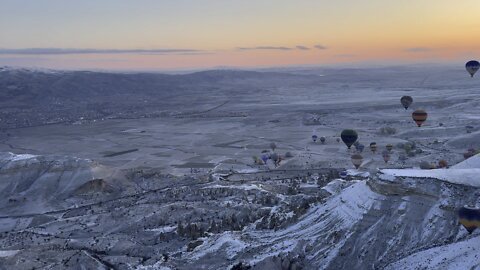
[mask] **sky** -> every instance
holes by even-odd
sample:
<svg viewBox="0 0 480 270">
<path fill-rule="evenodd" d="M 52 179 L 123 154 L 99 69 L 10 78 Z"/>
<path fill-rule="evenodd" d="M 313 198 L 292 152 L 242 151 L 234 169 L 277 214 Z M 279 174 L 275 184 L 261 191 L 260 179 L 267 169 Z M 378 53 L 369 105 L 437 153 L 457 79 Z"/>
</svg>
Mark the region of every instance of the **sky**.
<svg viewBox="0 0 480 270">
<path fill-rule="evenodd" d="M 156 70 L 228 67 L 255 67 L 320 65 L 333 65 L 355 63 L 440 63 L 461 62 L 480 57 L 480 0 L 362 0 L 126 0 L 0 0 L 0 65 L 38 67 L 61 69 Z"/>
</svg>

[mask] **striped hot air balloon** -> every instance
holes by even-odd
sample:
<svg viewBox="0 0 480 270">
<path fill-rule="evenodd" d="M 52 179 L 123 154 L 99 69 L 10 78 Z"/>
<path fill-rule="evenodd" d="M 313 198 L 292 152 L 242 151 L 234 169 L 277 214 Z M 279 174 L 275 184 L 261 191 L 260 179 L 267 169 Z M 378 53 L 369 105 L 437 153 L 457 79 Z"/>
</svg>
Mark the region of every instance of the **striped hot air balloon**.
<svg viewBox="0 0 480 270">
<path fill-rule="evenodd" d="M 349 150 L 353 144 L 357 141 L 358 137 L 358 135 L 356 131 L 352 129 L 346 129 L 342 131 L 341 136 L 342 141 L 343 141 L 348 148 Z"/>
<path fill-rule="evenodd" d="M 415 110 L 412 114 L 412 118 L 416 123 L 420 128 L 422 125 L 426 120 L 428 116 L 427 112 L 424 111 L 424 110 L 418 109 L 420 110 Z"/>
<path fill-rule="evenodd" d="M 461 223 L 470 234 L 478 227 L 480 226 L 480 209 L 464 206 L 459 209 L 457 213 L 458 214 L 460 225 Z"/>
<path fill-rule="evenodd" d="M 387 151 L 390 152 L 393 150 L 393 145 L 391 144 L 387 144 L 386 147 Z"/>
<path fill-rule="evenodd" d="M 400 100 L 401 102 L 401 103 L 405 109 L 406 110 L 407 110 L 409 106 L 413 103 L 413 98 L 410 96 L 402 96 Z"/>
<path fill-rule="evenodd" d="M 351 156 L 351 160 L 356 169 L 358 169 L 361 165 L 363 162 L 363 157 L 359 154 L 355 154 Z"/>
</svg>

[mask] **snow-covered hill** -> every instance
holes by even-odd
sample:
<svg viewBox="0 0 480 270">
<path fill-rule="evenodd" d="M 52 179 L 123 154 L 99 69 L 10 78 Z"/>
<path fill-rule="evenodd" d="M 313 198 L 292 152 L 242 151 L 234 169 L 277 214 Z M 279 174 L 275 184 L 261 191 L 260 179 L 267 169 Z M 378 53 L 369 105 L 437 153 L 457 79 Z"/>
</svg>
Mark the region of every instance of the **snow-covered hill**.
<svg viewBox="0 0 480 270">
<path fill-rule="evenodd" d="M 90 160 L 69 157 L 51 156 L 40 156 L 25 154 L 18 155 L 10 153 L 0 153 L 0 196 L 4 199 L 0 201 L 0 216 L 15 215 L 24 215 L 47 212 L 62 208 L 73 204 L 70 200 L 83 192 L 88 192 L 85 185 L 99 179 L 110 178 L 112 171 Z"/>
</svg>

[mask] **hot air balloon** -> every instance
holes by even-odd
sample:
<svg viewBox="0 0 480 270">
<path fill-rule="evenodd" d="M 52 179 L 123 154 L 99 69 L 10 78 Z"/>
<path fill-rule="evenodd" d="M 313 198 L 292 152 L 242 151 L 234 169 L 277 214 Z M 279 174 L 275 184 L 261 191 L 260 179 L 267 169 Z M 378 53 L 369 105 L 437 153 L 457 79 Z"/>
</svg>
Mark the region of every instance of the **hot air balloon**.
<svg viewBox="0 0 480 270">
<path fill-rule="evenodd" d="M 463 155 L 465 159 L 467 159 L 477 154 L 477 151 L 475 149 L 471 148 L 467 150 L 468 151 L 463 154 Z"/>
<path fill-rule="evenodd" d="M 390 155 L 388 149 L 387 151 L 383 151 L 382 156 L 386 164 L 387 162 L 388 164 L 388 160 L 389 161 L 391 156 Z"/>
<path fill-rule="evenodd" d="M 386 148 L 388 151 L 389 152 L 391 152 L 393 149 L 393 145 L 392 144 L 388 144 L 387 143 Z"/>
<path fill-rule="evenodd" d="M 339 174 L 339 175 L 342 179 L 346 178 L 348 174 L 347 171 L 341 171 Z"/>
<path fill-rule="evenodd" d="M 443 159 L 438 162 L 438 167 L 441 168 L 447 168 L 448 164 L 446 160 Z"/>
<path fill-rule="evenodd" d="M 277 153 L 274 153 L 270 155 L 270 160 L 271 158 L 274 163 L 275 167 L 276 167 L 280 164 L 281 158 Z"/>
<path fill-rule="evenodd" d="M 424 123 L 427 118 L 428 114 L 423 110 L 415 110 L 412 114 L 412 118 L 416 123 L 420 128 L 423 123 Z"/>
<path fill-rule="evenodd" d="M 273 141 L 271 144 L 270 142 L 270 148 L 273 150 L 271 151 L 275 151 L 275 150 L 277 147 L 275 143 Z"/>
<path fill-rule="evenodd" d="M 355 154 L 351 156 L 351 160 L 356 169 L 358 169 L 361 165 L 363 162 L 363 157 L 359 154 Z"/>
<path fill-rule="evenodd" d="M 316 142 L 318 137 L 317 135 L 312 135 L 312 138 L 313 142 Z"/>
<path fill-rule="evenodd" d="M 473 126 L 469 125 L 467 125 L 466 127 L 465 125 L 466 132 L 469 133 L 473 132 L 475 128 Z"/>
<path fill-rule="evenodd" d="M 480 69 L 480 64 L 479 62 L 475 60 L 470 60 L 472 61 L 467 62 L 465 66 L 466 69 L 469 74 L 470 74 L 472 78 L 476 72 Z"/>
<path fill-rule="evenodd" d="M 326 138 L 322 136 L 321 138 L 320 136 L 320 140 L 322 144 L 324 144 L 326 140 Z"/>
<path fill-rule="evenodd" d="M 265 163 L 263 164 L 267 164 L 268 159 L 270 158 L 269 155 L 264 154 L 264 155 L 261 156 L 261 160 Z"/>
<path fill-rule="evenodd" d="M 400 100 L 401 102 L 401 103 L 405 109 L 406 110 L 407 110 L 409 106 L 413 103 L 413 98 L 410 96 L 402 96 Z"/>
<path fill-rule="evenodd" d="M 364 149 L 365 146 L 363 144 L 359 143 L 357 144 L 355 144 L 355 149 L 356 147 L 357 152 L 362 153 Z"/>
<path fill-rule="evenodd" d="M 373 152 L 371 153 L 375 153 L 377 149 L 377 145 L 376 142 L 372 142 L 371 144 L 370 142 L 370 150 Z"/>
<path fill-rule="evenodd" d="M 457 213 L 458 214 L 460 225 L 461 223 L 470 234 L 478 227 L 480 226 L 480 210 L 475 208 L 464 206 L 459 209 Z"/>
<path fill-rule="evenodd" d="M 356 131 L 351 129 L 346 129 L 342 131 L 341 136 L 342 141 L 345 143 L 348 148 L 348 149 L 357 141 L 358 137 L 358 135 Z"/>
</svg>

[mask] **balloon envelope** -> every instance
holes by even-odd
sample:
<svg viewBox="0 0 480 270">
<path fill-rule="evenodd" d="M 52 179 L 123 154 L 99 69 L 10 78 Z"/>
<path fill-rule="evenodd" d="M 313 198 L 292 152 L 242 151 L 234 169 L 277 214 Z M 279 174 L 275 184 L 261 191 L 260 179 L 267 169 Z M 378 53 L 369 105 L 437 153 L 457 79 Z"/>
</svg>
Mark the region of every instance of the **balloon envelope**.
<svg viewBox="0 0 480 270">
<path fill-rule="evenodd" d="M 352 162 L 356 169 L 358 169 L 360 167 L 363 162 L 363 157 L 359 154 L 355 154 L 351 156 L 351 158 Z"/>
<path fill-rule="evenodd" d="M 355 147 L 357 151 L 361 153 L 362 152 L 363 152 L 365 146 L 364 145 L 359 143 L 360 144 L 356 144 Z"/>
<path fill-rule="evenodd" d="M 466 69 L 469 74 L 470 74 L 472 78 L 476 72 L 480 69 L 480 64 L 479 62 L 475 60 L 470 60 L 472 61 L 467 62 L 465 66 Z"/>
<path fill-rule="evenodd" d="M 390 155 L 388 149 L 387 151 L 383 151 L 382 156 L 386 164 L 387 162 L 388 164 L 388 160 L 389 161 L 391 156 Z"/>
<path fill-rule="evenodd" d="M 341 136 L 342 141 L 345 143 L 348 148 L 348 149 L 357 141 L 358 137 L 358 135 L 356 131 L 351 129 L 346 129 L 342 131 Z"/>
<path fill-rule="evenodd" d="M 401 103 L 405 109 L 409 109 L 408 108 L 413 102 L 413 98 L 410 96 L 402 96 L 400 100 L 401 102 Z"/>
<path fill-rule="evenodd" d="M 386 148 L 390 153 L 393 149 L 393 145 L 391 144 L 387 144 L 386 147 Z"/>
<path fill-rule="evenodd" d="M 480 226 L 480 209 L 473 208 L 464 206 L 459 209 L 457 213 L 459 218 L 459 221 L 465 228 L 469 233 L 472 233 L 476 228 Z"/>
<path fill-rule="evenodd" d="M 424 123 L 428 116 L 428 114 L 423 110 L 415 110 L 412 114 L 412 118 L 416 123 L 420 128 L 423 123 Z"/>
<path fill-rule="evenodd" d="M 377 149 L 377 145 L 376 142 L 372 142 L 371 144 L 370 142 L 370 150 L 374 153 L 375 153 Z"/>
</svg>

